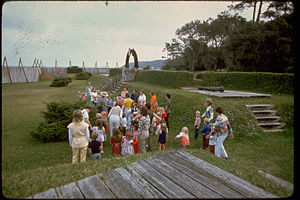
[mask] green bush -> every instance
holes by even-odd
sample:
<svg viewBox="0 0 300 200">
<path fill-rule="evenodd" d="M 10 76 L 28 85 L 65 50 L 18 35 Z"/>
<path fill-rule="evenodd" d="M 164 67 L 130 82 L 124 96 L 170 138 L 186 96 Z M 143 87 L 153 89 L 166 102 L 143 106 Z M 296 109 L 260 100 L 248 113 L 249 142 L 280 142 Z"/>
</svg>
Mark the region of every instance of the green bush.
<svg viewBox="0 0 300 200">
<path fill-rule="evenodd" d="M 172 87 L 176 87 L 191 86 L 195 84 L 193 77 L 193 73 L 186 71 L 160 71 L 145 70 L 141 71 L 138 71 L 136 78 L 137 81 L 143 82 L 147 82 L 153 84 L 159 85 Z"/>
<path fill-rule="evenodd" d="M 78 68 L 78 66 L 72 66 L 67 68 L 67 73 L 78 73 L 83 72 L 82 68 Z"/>
<path fill-rule="evenodd" d="M 72 122 L 73 114 L 74 110 L 79 109 L 84 109 L 84 102 L 67 103 L 65 102 L 51 102 L 46 104 L 47 110 L 42 112 L 42 115 L 44 119 L 36 129 L 31 132 L 31 136 L 43 142 L 49 142 L 66 141 L 68 137 L 67 125 Z M 91 123 L 93 124 L 97 110 L 96 108 L 92 108 L 92 110 L 89 115 Z"/>
<path fill-rule="evenodd" d="M 79 72 L 81 73 L 77 73 L 75 77 L 76 80 L 87 80 L 93 75 L 91 73 L 87 72 Z"/>
<path fill-rule="evenodd" d="M 115 76 L 119 74 L 122 75 L 122 68 L 111 68 L 109 71 L 109 76 Z"/>
<path fill-rule="evenodd" d="M 260 72 L 199 72 L 196 77 L 196 78 L 200 80 L 200 84 L 203 86 L 224 86 L 225 89 L 248 90 L 252 90 L 257 91 L 275 93 L 284 93 L 289 94 L 294 93 L 294 74 L 282 73 Z"/>
<path fill-rule="evenodd" d="M 61 87 L 65 86 L 71 82 L 72 82 L 72 79 L 69 77 L 57 77 L 59 78 L 55 78 L 52 82 L 50 86 L 51 87 Z"/>
</svg>

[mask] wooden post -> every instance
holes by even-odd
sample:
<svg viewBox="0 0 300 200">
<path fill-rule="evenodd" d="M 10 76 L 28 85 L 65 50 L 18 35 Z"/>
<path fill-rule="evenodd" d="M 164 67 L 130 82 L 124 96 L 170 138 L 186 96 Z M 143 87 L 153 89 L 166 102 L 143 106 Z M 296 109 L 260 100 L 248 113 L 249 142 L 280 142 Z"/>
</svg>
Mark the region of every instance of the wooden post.
<svg viewBox="0 0 300 200">
<path fill-rule="evenodd" d="M 55 66 L 56 72 L 58 75 L 58 69 L 57 60 L 55 60 Z"/>
<path fill-rule="evenodd" d="M 82 70 L 85 71 L 86 71 L 84 62 L 83 60 Z"/>
<path fill-rule="evenodd" d="M 116 62 L 116 64 L 115 68 L 119 68 L 118 62 Z"/>
<path fill-rule="evenodd" d="M 10 71 L 8 66 L 6 57 L 4 57 L 3 64 L 2 66 L 4 67 L 5 63 L 6 65 L 9 77 L 11 84 L 13 83 L 11 78 Z"/>
<path fill-rule="evenodd" d="M 27 83 L 28 83 L 28 80 L 25 72 L 24 67 L 21 61 L 21 57 L 20 56 L 19 63 L 19 67 L 23 68 L 22 69 Z M 22 66 L 20 66 L 20 65 L 21 65 Z"/>
<path fill-rule="evenodd" d="M 104 67 L 109 68 L 108 62 L 106 62 L 106 66 Z"/>
</svg>

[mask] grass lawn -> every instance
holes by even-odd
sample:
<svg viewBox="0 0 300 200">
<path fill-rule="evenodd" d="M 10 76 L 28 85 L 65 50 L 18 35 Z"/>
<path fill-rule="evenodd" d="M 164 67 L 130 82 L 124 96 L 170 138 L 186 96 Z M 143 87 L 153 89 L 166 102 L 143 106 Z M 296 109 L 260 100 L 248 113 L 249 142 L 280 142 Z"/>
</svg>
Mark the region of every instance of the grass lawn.
<svg viewBox="0 0 300 200">
<path fill-rule="evenodd" d="M 248 181 L 253 184 L 281 197 L 289 197 L 292 193 L 257 172 L 261 170 L 290 182 L 294 184 L 294 130 L 293 126 L 294 106 L 294 95 L 274 95 L 270 98 L 249 98 L 225 99 L 213 97 L 213 107 L 221 106 L 228 117 L 233 129 L 235 136 L 233 140 L 227 138 L 224 144 L 229 156 L 228 160 L 216 158 L 207 151 L 199 150 L 202 144 L 201 137 L 196 142 L 193 138 L 194 133 L 193 124 L 196 110 L 204 111 L 204 100 L 208 96 L 181 90 L 177 88 L 163 87 L 137 82 L 127 82 L 130 92 L 133 88 L 145 90 L 148 102 L 150 98 L 150 90 L 154 90 L 157 94 L 158 104 L 163 105 L 165 101 L 164 97 L 167 92 L 172 95 L 170 131 L 167 143 L 168 150 L 179 149 L 178 142 L 174 138 L 180 131 L 183 126 L 187 126 L 190 130 L 191 145 L 187 151 L 192 154 L 229 172 Z M 48 87 L 52 81 L 46 80 L 37 83 L 2 85 L 2 189 L 4 197 L 13 198 L 20 198 L 44 191 L 50 188 L 62 185 L 102 172 L 159 154 L 158 150 L 157 135 L 153 140 L 153 147 L 155 151 L 142 155 L 137 155 L 127 158 L 112 158 L 111 147 L 107 143 L 104 147 L 105 154 L 102 160 L 75 165 L 71 165 L 71 149 L 67 142 L 47 143 L 42 143 L 32 138 L 30 132 L 43 120 L 40 113 L 46 108 L 45 102 L 56 101 L 76 101 L 77 90 L 84 91 L 87 84 L 85 80 L 73 80 L 72 88 L 65 87 L 61 88 Z M 258 103 L 272 103 L 283 118 L 283 121 L 287 124 L 284 133 L 266 134 L 255 126 L 253 116 L 245 109 L 245 104 L 255 104 Z M 108 78 L 100 75 L 92 76 L 90 80 L 98 90 Z"/>
</svg>

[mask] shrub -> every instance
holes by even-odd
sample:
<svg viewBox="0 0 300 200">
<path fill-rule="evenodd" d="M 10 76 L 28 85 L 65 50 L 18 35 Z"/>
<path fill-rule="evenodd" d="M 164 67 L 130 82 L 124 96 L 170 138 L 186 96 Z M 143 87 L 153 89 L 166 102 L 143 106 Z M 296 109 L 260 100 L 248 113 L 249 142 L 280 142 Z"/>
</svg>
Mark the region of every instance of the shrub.
<svg viewBox="0 0 300 200">
<path fill-rule="evenodd" d="M 78 73 L 83 72 L 82 68 L 78 68 L 78 66 L 72 66 L 67 68 L 67 73 Z"/>
<path fill-rule="evenodd" d="M 148 83 L 160 85 L 174 87 L 178 87 L 189 86 L 194 85 L 193 73 L 186 71 L 155 71 L 149 70 L 151 71 L 145 70 L 141 70 L 143 71 L 138 71 L 136 78 L 137 81 L 144 82 L 148 82 Z"/>
<path fill-rule="evenodd" d="M 109 71 L 109 76 L 115 76 L 119 74 L 122 75 L 122 68 L 111 68 Z"/>
<path fill-rule="evenodd" d="M 42 112 L 42 115 L 44 119 L 36 129 L 31 132 L 31 136 L 43 142 L 49 142 L 66 141 L 68 137 L 67 125 L 72 122 L 73 111 L 77 109 L 83 109 L 85 104 L 82 102 L 69 103 L 63 102 L 57 103 L 59 102 L 51 102 L 46 104 L 47 110 Z M 92 111 L 90 113 L 90 120 L 92 124 L 95 119 L 96 112 L 97 108 L 92 108 Z"/>
<path fill-rule="evenodd" d="M 79 72 L 81 73 L 77 73 L 75 77 L 76 80 L 87 80 L 93 75 L 91 73 L 87 72 Z"/>
<path fill-rule="evenodd" d="M 71 82 L 72 82 L 72 79 L 69 77 L 57 77 L 59 78 L 55 78 L 52 82 L 50 86 L 51 87 L 61 87 L 65 86 Z"/>
<path fill-rule="evenodd" d="M 264 92 L 279 93 L 294 93 L 294 74 L 281 73 L 261 72 L 201 72 L 197 74 L 196 78 L 201 80 L 201 86 L 223 86 L 228 89 L 247 90 L 252 90 Z"/>
</svg>

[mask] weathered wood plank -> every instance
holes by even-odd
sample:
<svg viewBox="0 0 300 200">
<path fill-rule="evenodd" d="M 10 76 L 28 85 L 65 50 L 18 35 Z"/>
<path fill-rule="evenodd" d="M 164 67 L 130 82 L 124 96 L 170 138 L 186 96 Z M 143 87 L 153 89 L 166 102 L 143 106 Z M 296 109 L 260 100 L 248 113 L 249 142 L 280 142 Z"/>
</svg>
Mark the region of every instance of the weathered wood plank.
<svg viewBox="0 0 300 200">
<path fill-rule="evenodd" d="M 236 189 L 248 198 L 278 198 L 278 197 L 253 185 L 246 181 L 230 173 L 223 170 L 192 155 L 186 152 L 181 150 L 176 150 L 178 151 L 171 152 L 169 152 L 178 157 L 178 159 L 183 159 L 187 162 L 189 162 L 195 166 L 196 166 L 206 172 L 214 174 L 219 180 L 221 180 L 229 186 Z"/>
<path fill-rule="evenodd" d="M 161 196 L 164 196 L 155 188 L 141 177 L 138 175 L 133 175 L 126 170 L 125 168 L 121 167 L 119 168 L 116 169 L 116 170 L 123 179 L 126 180 L 129 185 L 137 192 L 138 192 L 141 197 L 146 198 L 161 198 Z M 159 195 L 160 194 L 162 195 Z"/>
<path fill-rule="evenodd" d="M 102 199 L 100 198 L 108 199 L 112 199 L 116 198 L 113 194 L 103 182 L 97 175 L 94 175 L 78 181 L 78 186 L 80 189 L 85 199 L 86 198 L 93 198 Z"/>
<path fill-rule="evenodd" d="M 58 187 L 56 187 L 56 190 L 58 194 L 59 198 L 65 199 L 66 198 L 82 199 L 84 198 L 80 191 L 75 182 L 72 182 L 72 183 Z"/>
<path fill-rule="evenodd" d="M 178 184 L 178 185 L 198 198 L 222 198 L 222 196 L 217 193 L 209 188 L 201 184 L 190 177 L 174 168 L 165 162 L 156 157 L 154 158 L 148 158 L 148 159 L 144 161 L 147 163 L 156 170 L 160 172 L 162 174 L 167 177 L 174 182 Z"/>
<path fill-rule="evenodd" d="M 140 162 L 134 162 L 126 167 L 131 168 L 139 173 L 143 178 L 149 182 L 166 196 L 169 198 L 194 198 L 196 197 L 186 191 L 176 184 L 167 178 L 162 174 L 161 174 L 155 170 L 153 168 L 143 161 L 138 161 Z"/>
<path fill-rule="evenodd" d="M 52 188 L 44 192 L 36 194 L 31 197 L 34 199 L 53 199 L 57 198 L 58 200 L 58 196 L 54 188 Z"/>
<path fill-rule="evenodd" d="M 215 177 L 212 174 L 205 172 L 191 164 L 181 159 L 179 159 L 175 156 L 169 153 L 167 154 L 162 154 L 157 157 L 178 170 L 182 173 L 183 173 L 192 178 L 196 181 L 204 185 L 212 190 L 213 190 L 220 195 L 225 198 L 245 198 L 245 196 L 228 186 L 222 182 L 221 182 Z"/>
<path fill-rule="evenodd" d="M 141 198 L 141 196 L 124 180 L 115 169 L 104 173 L 105 183 L 108 187 L 114 194 L 117 198 Z"/>
</svg>

